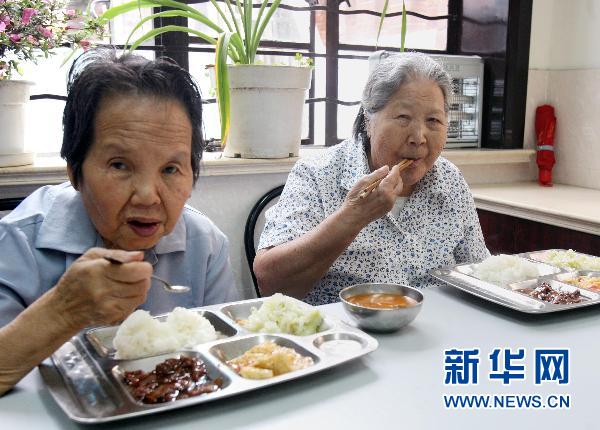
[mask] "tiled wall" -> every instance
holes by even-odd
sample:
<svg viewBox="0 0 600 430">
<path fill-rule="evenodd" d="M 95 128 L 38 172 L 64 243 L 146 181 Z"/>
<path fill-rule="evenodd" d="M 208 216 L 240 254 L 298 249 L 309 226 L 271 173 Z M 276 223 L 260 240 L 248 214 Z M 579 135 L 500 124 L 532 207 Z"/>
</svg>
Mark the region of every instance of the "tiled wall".
<svg viewBox="0 0 600 430">
<path fill-rule="evenodd" d="M 555 155 L 557 161 L 553 171 L 553 181 L 559 183 L 589 188 L 600 189 L 600 69 L 574 70 L 536 70 L 529 70 L 524 148 L 535 148 L 535 131 L 534 124 L 536 107 L 546 103 L 554 106 L 557 119 L 555 142 Z"/>
</svg>

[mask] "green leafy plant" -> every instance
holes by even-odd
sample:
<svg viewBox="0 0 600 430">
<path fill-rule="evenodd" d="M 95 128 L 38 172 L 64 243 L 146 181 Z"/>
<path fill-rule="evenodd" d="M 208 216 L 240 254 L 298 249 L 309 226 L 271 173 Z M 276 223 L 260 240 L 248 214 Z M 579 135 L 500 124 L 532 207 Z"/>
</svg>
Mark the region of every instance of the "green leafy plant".
<svg viewBox="0 0 600 430">
<path fill-rule="evenodd" d="M 131 51 L 146 41 L 152 39 L 161 34 L 174 31 L 183 32 L 196 36 L 211 44 L 216 46 L 215 64 L 216 88 L 221 124 L 221 139 L 223 147 L 229 134 L 230 110 L 229 79 L 227 69 L 227 60 L 228 56 L 235 64 L 255 64 L 255 59 L 259 44 L 267 24 L 280 4 L 281 0 L 261 0 L 258 12 L 254 14 L 252 1 L 225 0 L 224 7 L 219 6 L 216 0 L 209 0 L 225 24 L 226 29 L 220 26 L 201 12 L 182 2 L 171 0 L 134 0 L 109 9 L 99 18 L 104 21 L 109 21 L 118 16 L 130 11 L 143 8 L 170 8 L 143 18 L 133 27 L 126 44 Z M 208 34 L 188 27 L 173 25 L 167 25 L 159 28 L 155 28 L 134 39 L 135 35 L 144 23 L 159 18 L 168 18 L 170 17 L 181 17 L 196 21 L 206 26 L 213 34 Z"/>
<path fill-rule="evenodd" d="M 405 48 L 406 28 L 407 30 L 406 19 L 406 11 L 405 4 L 404 0 L 403 0 L 402 5 L 402 12 L 401 35 L 401 43 L 400 52 L 404 52 Z M 384 20 L 386 16 L 389 2 L 389 0 L 385 0 L 385 2 L 381 13 L 380 18 L 375 46 L 377 51 L 379 38 L 380 36 Z"/>
<path fill-rule="evenodd" d="M 301 67 L 311 67 L 315 64 L 313 59 L 308 57 L 303 57 L 302 53 L 296 53 L 294 59 L 297 65 Z"/>
</svg>

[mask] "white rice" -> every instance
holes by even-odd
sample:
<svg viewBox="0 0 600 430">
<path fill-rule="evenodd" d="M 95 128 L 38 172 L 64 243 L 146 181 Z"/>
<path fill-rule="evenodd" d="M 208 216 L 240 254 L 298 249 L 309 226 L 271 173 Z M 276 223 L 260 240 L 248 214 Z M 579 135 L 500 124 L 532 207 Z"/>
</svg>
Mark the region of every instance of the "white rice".
<svg viewBox="0 0 600 430">
<path fill-rule="evenodd" d="M 130 359 L 176 351 L 217 339 L 217 335 L 214 328 L 207 319 L 196 312 L 178 306 L 168 316 L 166 321 L 162 322 L 152 317 L 147 311 L 139 310 L 131 314 L 120 326 L 113 341 L 113 345 L 116 350 L 115 359 Z"/>
<path fill-rule="evenodd" d="M 490 257 L 478 264 L 474 265 L 473 272 L 473 276 L 484 281 L 492 283 L 501 286 L 505 286 L 511 283 L 525 280 L 535 278 L 539 276 L 539 271 L 536 264 L 525 259 L 509 255 L 502 254 Z"/>
</svg>

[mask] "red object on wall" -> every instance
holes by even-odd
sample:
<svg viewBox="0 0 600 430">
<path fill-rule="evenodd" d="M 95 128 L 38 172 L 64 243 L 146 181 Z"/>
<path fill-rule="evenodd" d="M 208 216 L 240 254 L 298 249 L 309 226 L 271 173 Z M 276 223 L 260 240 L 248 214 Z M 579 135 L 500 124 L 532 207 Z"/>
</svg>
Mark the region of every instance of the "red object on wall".
<svg viewBox="0 0 600 430">
<path fill-rule="evenodd" d="M 556 118 L 554 114 L 554 108 L 549 105 L 541 105 L 536 110 L 535 126 L 537 142 L 537 163 L 539 170 L 539 176 L 538 180 L 541 185 L 546 186 L 552 186 L 552 168 L 555 163 L 554 147 L 553 147 L 556 123 Z"/>
</svg>

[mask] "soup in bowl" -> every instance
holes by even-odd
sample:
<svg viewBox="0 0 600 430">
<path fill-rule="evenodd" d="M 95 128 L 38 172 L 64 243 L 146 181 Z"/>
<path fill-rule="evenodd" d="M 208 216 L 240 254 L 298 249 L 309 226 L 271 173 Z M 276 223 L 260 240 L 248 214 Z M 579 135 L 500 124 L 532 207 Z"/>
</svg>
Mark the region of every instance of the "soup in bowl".
<svg viewBox="0 0 600 430">
<path fill-rule="evenodd" d="M 419 290 L 405 285 L 386 283 L 366 283 L 349 286 L 340 291 L 339 296 L 344 308 L 361 329 L 382 332 L 389 332 L 397 330 L 413 321 L 422 308 L 423 296 Z"/>
</svg>

